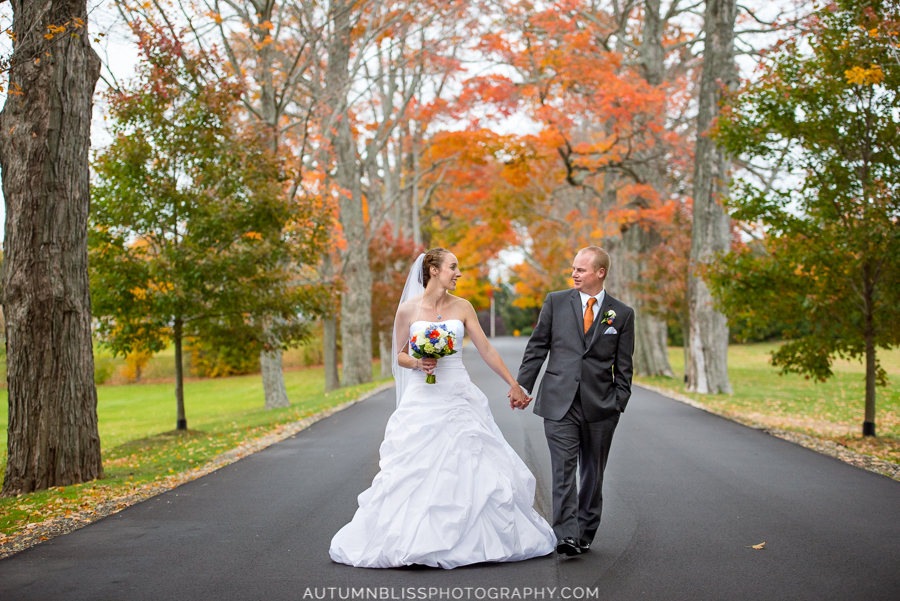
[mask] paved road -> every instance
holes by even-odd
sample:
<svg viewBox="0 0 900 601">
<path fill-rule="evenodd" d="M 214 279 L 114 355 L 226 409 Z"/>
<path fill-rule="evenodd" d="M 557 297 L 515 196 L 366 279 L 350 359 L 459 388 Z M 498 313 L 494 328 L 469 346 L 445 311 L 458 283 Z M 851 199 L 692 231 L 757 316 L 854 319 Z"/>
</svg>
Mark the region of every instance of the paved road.
<svg viewBox="0 0 900 601">
<path fill-rule="evenodd" d="M 587 594 L 610 600 L 853 599 L 900 599 L 900 484 L 638 388 L 615 436 L 605 488 L 606 507 L 595 551 L 572 559 L 550 556 L 513 564 L 476 565 L 449 571 L 425 568 L 382 570 L 357 569 L 332 563 L 327 554 L 330 538 L 353 515 L 357 494 L 368 487 L 377 470 L 377 450 L 395 401 L 391 390 L 317 423 L 296 436 L 209 475 L 81 529 L 0 561 L 1 600 L 208 600 L 347 598 L 365 586 L 368 598 L 475 598 L 506 593 L 516 598 L 555 599 Z M 538 476 L 538 511 L 548 514 L 549 458 L 540 420 L 530 412 L 512 412 L 505 403 L 505 386 L 468 347 L 466 362 L 475 381 L 492 398 L 494 414 L 505 435 Z M 525 341 L 507 338 L 495 342 L 511 369 L 517 367 Z M 747 547 L 765 541 L 761 552 Z"/>
</svg>

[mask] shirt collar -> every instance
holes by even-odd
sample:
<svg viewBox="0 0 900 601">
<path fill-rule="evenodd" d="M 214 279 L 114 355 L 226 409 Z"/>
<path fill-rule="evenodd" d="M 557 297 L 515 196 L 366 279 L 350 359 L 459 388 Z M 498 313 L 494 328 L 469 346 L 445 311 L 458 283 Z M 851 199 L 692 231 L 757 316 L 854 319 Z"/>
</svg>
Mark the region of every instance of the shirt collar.
<svg viewBox="0 0 900 601">
<path fill-rule="evenodd" d="M 602 305 L 605 295 L 605 288 L 593 298 L 596 298 L 598 308 L 601 304 Z M 579 291 L 581 299 L 582 306 L 586 307 L 588 300 L 592 297 L 583 292 Z"/>
</svg>

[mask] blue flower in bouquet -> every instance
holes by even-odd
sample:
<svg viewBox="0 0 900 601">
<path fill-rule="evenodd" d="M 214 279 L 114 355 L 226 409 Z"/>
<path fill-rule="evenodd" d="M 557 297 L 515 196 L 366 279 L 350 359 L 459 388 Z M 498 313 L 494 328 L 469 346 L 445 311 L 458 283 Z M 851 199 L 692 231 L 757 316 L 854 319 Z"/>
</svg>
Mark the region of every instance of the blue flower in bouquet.
<svg viewBox="0 0 900 601">
<path fill-rule="evenodd" d="M 414 332 L 410 340 L 410 348 L 412 356 L 416 358 L 430 358 L 439 359 L 456 353 L 457 342 L 455 333 L 442 324 L 430 324 L 425 329 Z M 435 384 L 437 380 L 433 374 L 429 374 L 426 378 L 426 383 Z"/>
</svg>

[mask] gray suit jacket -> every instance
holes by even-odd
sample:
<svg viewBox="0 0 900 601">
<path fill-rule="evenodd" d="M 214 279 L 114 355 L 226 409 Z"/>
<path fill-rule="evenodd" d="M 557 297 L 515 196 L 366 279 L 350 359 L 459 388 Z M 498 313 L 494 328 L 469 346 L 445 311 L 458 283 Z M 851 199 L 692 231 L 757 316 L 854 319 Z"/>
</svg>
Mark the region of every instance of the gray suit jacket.
<svg viewBox="0 0 900 601">
<path fill-rule="evenodd" d="M 569 409 L 579 388 L 584 417 L 589 422 L 596 422 L 613 416 L 624 411 L 630 397 L 633 372 L 634 328 L 634 311 L 607 293 L 594 324 L 586 337 L 584 331 L 581 299 L 578 290 L 551 292 L 545 299 L 538 322 L 528 343 L 517 380 L 527 390 L 532 391 L 542 366 L 549 353 L 549 361 L 535 400 L 534 411 L 537 415 L 552 420 L 562 419 Z M 612 325 L 600 321 L 609 309 L 616 312 Z"/>
</svg>

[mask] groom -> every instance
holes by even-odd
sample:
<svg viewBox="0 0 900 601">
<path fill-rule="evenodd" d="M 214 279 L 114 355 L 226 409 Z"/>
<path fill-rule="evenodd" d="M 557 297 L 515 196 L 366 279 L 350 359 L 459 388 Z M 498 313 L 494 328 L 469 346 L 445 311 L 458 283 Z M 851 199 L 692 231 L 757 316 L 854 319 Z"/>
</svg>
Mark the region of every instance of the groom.
<svg viewBox="0 0 900 601">
<path fill-rule="evenodd" d="M 544 428 L 550 450 L 552 470 L 552 525 L 558 540 L 557 552 L 571 556 L 588 551 L 601 521 L 603 475 L 617 423 L 630 398 L 633 368 L 632 359 L 634 344 L 634 311 L 605 292 L 604 284 L 610 265 L 609 255 L 602 248 L 591 246 L 580 250 L 572 263 L 574 289 L 550 293 L 545 299 L 538 322 L 528 343 L 517 379 L 522 387 L 531 392 L 548 353 L 550 358 L 535 403 L 534 412 L 544 418 Z M 530 400 L 512 404 L 524 410 Z M 576 470 L 580 475 L 580 491 L 576 487 Z"/>
</svg>

